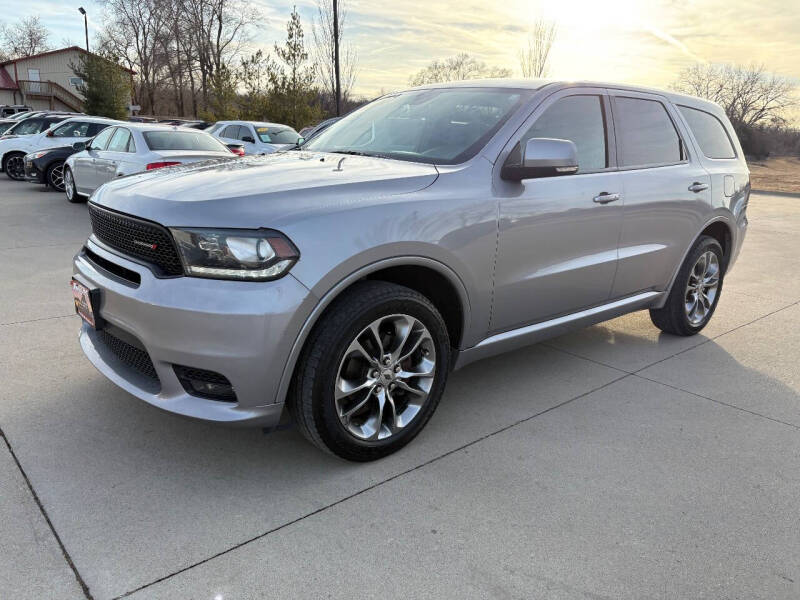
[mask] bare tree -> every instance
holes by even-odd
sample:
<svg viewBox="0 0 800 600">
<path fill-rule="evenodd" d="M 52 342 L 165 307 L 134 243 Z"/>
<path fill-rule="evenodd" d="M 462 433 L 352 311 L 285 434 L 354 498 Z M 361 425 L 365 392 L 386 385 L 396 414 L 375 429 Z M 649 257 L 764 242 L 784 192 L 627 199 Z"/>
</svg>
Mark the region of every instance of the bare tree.
<svg viewBox="0 0 800 600">
<path fill-rule="evenodd" d="M 550 53 L 557 34 L 556 23 L 539 18 L 534 24 L 527 40 L 527 47 L 523 47 L 518 54 L 522 73 L 525 78 L 539 78 L 547 76 Z"/>
<path fill-rule="evenodd" d="M 761 127 L 767 125 L 780 125 L 786 123 L 785 111 L 798 103 L 794 93 L 798 86 L 789 79 L 768 73 L 763 65 L 754 65 L 746 66 L 736 65 L 702 64 L 698 63 L 684 70 L 672 87 L 678 91 L 709 99 L 721 105 L 736 129 Z"/>
<path fill-rule="evenodd" d="M 448 58 L 431 62 L 428 66 L 411 76 L 409 82 L 413 86 L 434 83 L 472 79 L 495 78 L 506 78 L 511 76 L 511 71 L 506 68 L 491 66 L 466 53 L 461 53 Z"/>
<path fill-rule="evenodd" d="M 337 41 L 334 33 L 333 10 L 333 0 L 317 0 L 317 15 L 313 22 L 313 44 L 312 57 L 314 61 L 316 78 L 324 93 L 326 102 L 335 108 L 336 80 L 334 52 Z M 338 40 L 340 51 L 340 74 L 342 98 L 342 103 L 346 106 L 350 98 L 357 74 L 357 65 L 358 59 L 356 50 L 351 44 L 343 42 L 343 35 L 347 14 L 347 6 L 345 2 L 340 0 L 338 6 Z"/>
<path fill-rule="evenodd" d="M 49 50 L 48 40 L 49 34 L 45 26 L 41 24 L 39 16 L 30 16 L 10 27 L 3 24 L 0 28 L 0 42 L 2 46 L 0 53 L 9 58 L 15 58 L 31 56 Z"/>
</svg>

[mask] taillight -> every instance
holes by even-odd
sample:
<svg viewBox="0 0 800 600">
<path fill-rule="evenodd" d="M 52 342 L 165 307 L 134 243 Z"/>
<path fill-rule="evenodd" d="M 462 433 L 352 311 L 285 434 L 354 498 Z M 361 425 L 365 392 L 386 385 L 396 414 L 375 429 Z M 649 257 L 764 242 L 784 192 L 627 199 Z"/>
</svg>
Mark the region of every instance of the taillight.
<svg viewBox="0 0 800 600">
<path fill-rule="evenodd" d="M 146 170 L 152 170 L 176 165 L 180 165 L 181 163 L 177 161 L 166 161 L 162 162 L 158 162 L 150 163 L 146 165 Z"/>
<path fill-rule="evenodd" d="M 238 156 L 245 156 L 245 151 L 243 147 L 239 146 L 240 147 L 229 147 L 230 151 L 234 154 Z"/>
</svg>

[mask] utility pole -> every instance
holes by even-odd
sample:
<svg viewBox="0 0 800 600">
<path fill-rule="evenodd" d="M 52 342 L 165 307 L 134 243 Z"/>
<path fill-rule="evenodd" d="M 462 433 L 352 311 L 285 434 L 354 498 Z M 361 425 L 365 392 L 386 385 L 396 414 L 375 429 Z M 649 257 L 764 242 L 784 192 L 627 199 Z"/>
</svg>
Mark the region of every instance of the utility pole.
<svg viewBox="0 0 800 600">
<path fill-rule="evenodd" d="M 88 29 L 88 25 L 87 12 L 83 7 L 79 7 L 79 12 L 83 15 L 85 24 L 85 37 L 86 49 L 87 53 L 89 52 Z"/>
<path fill-rule="evenodd" d="M 332 0 L 333 6 L 334 51 L 335 77 L 336 112 L 337 117 L 341 115 L 341 91 L 340 72 L 339 49 L 340 36 L 339 32 L 338 11 L 338 0 Z"/>
</svg>

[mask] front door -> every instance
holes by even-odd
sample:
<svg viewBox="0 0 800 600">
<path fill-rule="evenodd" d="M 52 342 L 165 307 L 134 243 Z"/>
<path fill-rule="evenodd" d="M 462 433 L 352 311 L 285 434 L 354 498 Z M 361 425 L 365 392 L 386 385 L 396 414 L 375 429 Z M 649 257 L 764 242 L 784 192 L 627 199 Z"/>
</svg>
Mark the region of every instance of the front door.
<svg viewBox="0 0 800 600">
<path fill-rule="evenodd" d="M 41 93 L 40 74 L 40 69 L 32 69 L 28 68 L 28 79 L 32 82 L 30 88 L 30 93 Z"/>
<path fill-rule="evenodd" d="M 539 106 L 509 145 L 514 147 L 507 160 L 516 161 L 527 140 L 534 137 L 572 140 L 577 146 L 579 169 L 577 174 L 512 182 L 494 178 L 499 204 L 499 235 L 491 327 L 492 333 L 508 330 L 567 314 L 604 303 L 609 297 L 617 264 L 617 248 L 624 202 L 619 173 L 614 169 L 613 134 L 607 126 L 610 121 L 610 109 L 605 91 L 597 88 L 575 88 L 553 94 Z M 498 164 L 494 167 L 496 174 L 502 165 Z"/>
<path fill-rule="evenodd" d="M 100 157 L 101 152 L 106 148 L 116 128 L 110 127 L 101 132 L 91 140 L 86 151 L 77 154 L 74 160 L 74 176 L 76 188 L 81 194 L 89 194 L 99 186 L 97 172 L 97 162 Z"/>
</svg>

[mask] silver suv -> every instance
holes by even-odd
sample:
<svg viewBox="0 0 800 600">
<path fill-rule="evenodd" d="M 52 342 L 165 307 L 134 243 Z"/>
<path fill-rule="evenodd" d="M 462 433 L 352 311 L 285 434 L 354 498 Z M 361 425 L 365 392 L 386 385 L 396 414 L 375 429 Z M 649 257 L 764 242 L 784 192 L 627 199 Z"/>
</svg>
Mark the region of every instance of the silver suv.
<svg viewBox="0 0 800 600">
<path fill-rule="evenodd" d="M 366 461 L 385 456 L 411 441 L 433 415 L 451 371 L 471 362 L 635 310 L 649 309 L 654 324 L 668 334 L 697 334 L 713 316 L 726 274 L 740 251 L 747 224 L 749 173 L 735 134 L 721 107 L 703 100 L 664 92 L 609 84 L 502 80 L 435 85 L 386 95 L 342 119 L 299 149 L 266 156 L 169 168 L 108 182 L 91 197 L 89 208 L 93 233 L 75 259 L 73 287 L 77 311 L 85 318 L 79 340 L 87 356 L 104 375 L 133 395 L 170 412 L 215 422 L 276 427 L 290 415 L 309 441 L 348 460 Z"/>
</svg>

